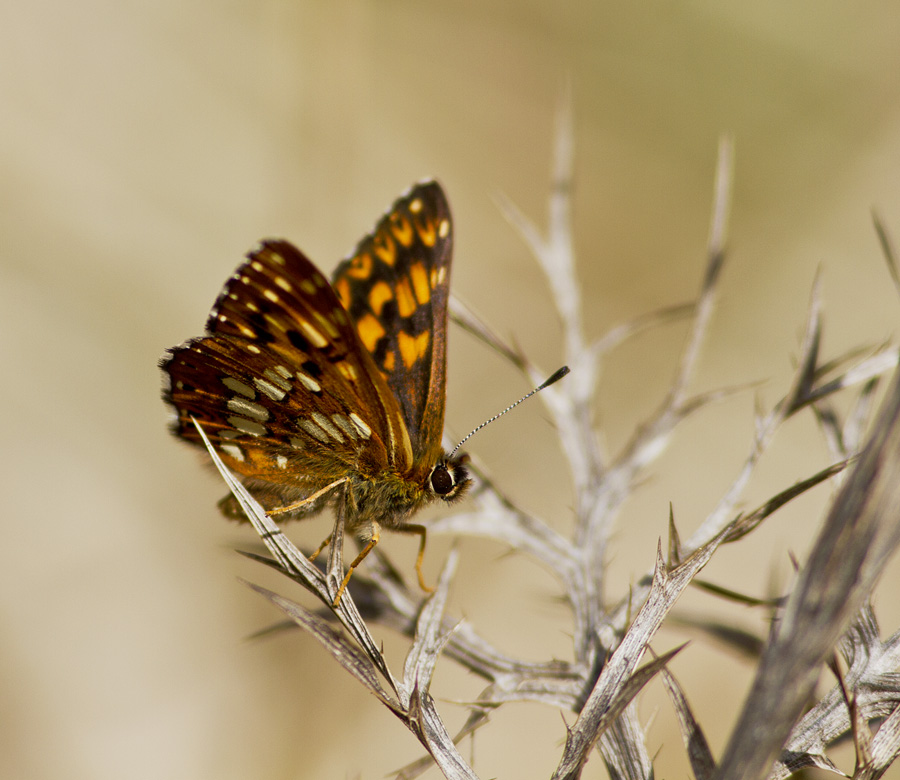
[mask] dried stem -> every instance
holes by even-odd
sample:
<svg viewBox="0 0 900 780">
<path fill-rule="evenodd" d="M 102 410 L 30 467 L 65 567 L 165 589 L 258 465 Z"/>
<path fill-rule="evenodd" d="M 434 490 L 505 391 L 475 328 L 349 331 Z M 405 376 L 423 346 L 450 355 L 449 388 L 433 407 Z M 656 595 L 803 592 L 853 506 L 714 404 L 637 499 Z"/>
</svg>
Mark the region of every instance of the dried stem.
<svg viewBox="0 0 900 780">
<path fill-rule="evenodd" d="M 567 95 L 559 112 L 546 233 L 504 198 L 499 203 L 545 273 L 563 329 L 563 359 L 572 375 L 540 394 L 557 430 L 575 490 L 575 526 L 571 538 L 554 529 L 561 524 L 525 511 L 498 487 L 482 464 L 472 460 L 477 483 L 468 510 L 432 521 L 428 532 L 485 537 L 500 542 L 554 574 L 572 615 L 572 660 L 531 662 L 501 652 L 483 639 L 475 627 L 444 613 L 458 553 L 451 552 L 435 592 L 427 598 L 407 586 L 378 549 L 367 558 L 336 609 L 330 605 L 343 578 L 342 543 L 333 543 L 326 571 L 317 568 L 287 539 L 210 448 L 210 453 L 273 558 L 254 557 L 304 585 L 324 606 L 317 613 L 255 585 L 254 589 L 310 634 L 414 733 L 430 756 L 399 771 L 398 777 L 415 778 L 434 761 L 447 778 L 476 778 L 455 745 L 484 724 L 493 710 L 511 701 L 541 702 L 575 714 L 554 778 L 578 778 L 590 757 L 598 752 L 613 777 L 651 778 L 651 755 L 633 705 L 634 696 L 658 674 L 671 696 L 696 778 L 783 778 L 805 766 L 833 767 L 824 752 L 842 733 L 854 734 L 861 777 L 877 777 L 900 752 L 900 633 L 882 643 L 869 601 L 873 586 L 900 537 L 900 379 L 893 382 L 874 426 L 869 424 L 877 381 L 897 365 L 898 349 L 890 345 L 821 362 L 822 327 L 819 285 L 814 283 L 803 342 L 790 390 L 768 411 L 759 410 L 747 457 L 719 502 L 684 542 L 671 515 L 667 560 L 659 545 L 646 574 L 618 604 L 604 603 L 606 566 L 619 509 L 688 416 L 743 388 L 719 388 L 691 395 L 688 390 L 711 322 L 723 269 L 733 175 L 731 140 L 720 143 L 704 276 L 697 301 L 640 317 L 591 342 L 585 335 L 572 234 L 573 120 Z M 656 658 L 649 645 L 679 598 L 722 544 L 738 544 L 788 502 L 826 481 L 845 481 L 788 599 L 741 599 L 776 611 L 775 628 L 762 650 L 755 683 L 718 767 L 686 695 L 665 666 L 677 650 Z M 688 316 L 693 318 L 678 368 L 664 402 L 616 456 L 605 456 L 592 416 L 601 359 L 634 333 Z M 741 514 L 736 507 L 758 462 L 787 418 L 807 410 L 818 420 L 833 463 L 797 484 L 784 486 L 756 510 Z M 451 738 L 428 691 L 440 656 L 452 658 L 486 682 L 463 728 Z M 452 300 L 453 318 L 536 383 L 546 375 L 456 299 Z M 411 637 L 411 646 L 401 675 L 392 672 L 368 628 L 376 623 Z M 753 656 L 764 643 L 718 622 L 698 620 L 695 624 Z M 832 691 L 813 701 L 813 681 L 837 651 L 846 665 Z M 892 274 L 897 278 L 893 243 L 878 218 L 875 223 Z M 842 415 L 832 398 L 858 385 L 860 389 Z M 706 585 L 709 592 L 737 599 L 727 587 Z M 867 726 L 875 717 L 884 719 L 874 737 Z M 333 539 L 344 539 L 338 517 Z M 860 453 L 866 429 L 874 433 Z"/>
</svg>

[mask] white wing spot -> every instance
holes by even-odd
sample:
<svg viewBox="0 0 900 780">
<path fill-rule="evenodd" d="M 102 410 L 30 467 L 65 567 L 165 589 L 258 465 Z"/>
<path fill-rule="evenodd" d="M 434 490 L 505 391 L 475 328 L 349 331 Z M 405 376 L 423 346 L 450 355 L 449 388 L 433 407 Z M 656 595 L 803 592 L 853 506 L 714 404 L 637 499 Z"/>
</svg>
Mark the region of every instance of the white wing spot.
<svg viewBox="0 0 900 780">
<path fill-rule="evenodd" d="M 450 229 L 450 224 L 448 219 L 444 219 L 439 223 L 438 230 L 438 234 L 441 238 L 445 238 L 449 235 Z"/>
<path fill-rule="evenodd" d="M 221 380 L 224 386 L 230 390 L 251 399 L 255 399 L 256 393 L 254 389 L 248 385 L 233 377 L 225 376 L 221 378 Z"/>
<path fill-rule="evenodd" d="M 296 371 L 296 376 L 303 386 L 313 393 L 317 393 L 321 392 L 321 387 L 318 382 L 308 375 L 300 371 Z"/>
<path fill-rule="evenodd" d="M 351 439 L 356 440 L 359 438 L 358 432 L 351 422 L 345 415 L 335 413 L 331 417 L 332 421 Z"/>
<path fill-rule="evenodd" d="M 313 420 L 335 440 L 339 443 L 343 443 L 345 440 L 340 432 L 325 415 L 318 412 L 313 412 L 312 415 Z"/>
<path fill-rule="evenodd" d="M 281 401 L 286 397 L 286 392 L 277 387 L 267 380 L 259 378 L 254 378 L 253 383 L 259 390 L 270 398 L 275 401 Z"/>
<path fill-rule="evenodd" d="M 276 293 L 270 289 L 265 289 L 263 292 L 263 296 L 274 303 L 280 303 L 280 298 Z"/>
<path fill-rule="evenodd" d="M 276 455 L 276 463 L 278 467 L 283 470 L 287 468 L 288 463 L 288 459 L 283 455 Z"/>
<path fill-rule="evenodd" d="M 251 267 L 254 270 L 258 272 L 262 272 L 264 270 L 264 266 L 258 261 L 252 261 L 251 263 Z"/>
<path fill-rule="evenodd" d="M 371 437 L 372 431 L 370 427 L 355 413 L 350 413 L 350 419 L 356 427 L 360 434 L 364 439 L 368 439 Z"/>
<path fill-rule="evenodd" d="M 257 355 L 261 354 L 261 350 L 256 346 L 252 344 L 246 344 L 245 347 L 247 351 L 253 354 Z"/>
<path fill-rule="evenodd" d="M 300 322 L 300 328 L 313 345 L 320 349 L 324 348 L 328 343 L 327 339 L 323 336 L 321 332 L 314 327 L 309 321 L 302 319 Z"/>
<path fill-rule="evenodd" d="M 265 426 L 257 422 L 234 416 L 227 417 L 229 423 L 235 428 L 245 433 L 255 436 L 260 436 L 266 433 Z"/>
<path fill-rule="evenodd" d="M 229 410 L 238 414 L 243 414 L 260 422 L 264 422 L 268 420 L 270 415 L 267 409 L 259 404 L 248 401 L 241 398 L 235 397 L 228 400 L 227 405 Z"/>
<path fill-rule="evenodd" d="M 264 370 L 263 374 L 274 384 L 286 392 L 289 392 L 292 388 L 292 384 L 285 377 L 290 377 L 290 373 L 284 374 L 279 369 L 286 371 L 285 367 L 278 366 L 275 370 L 268 368 Z"/>
<path fill-rule="evenodd" d="M 246 308 L 255 313 L 259 313 L 259 308 L 256 304 L 251 301 L 247 301 L 245 304 Z"/>
<path fill-rule="evenodd" d="M 286 366 L 278 365 L 274 368 L 280 375 L 286 379 L 288 379 L 292 377 L 290 370 L 285 367 Z M 265 373 L 268 376 L 269 369 L 267 369 Z"/>
<path fill-rule="evenodd" d="M 416 214 L 422 210 L 423 206 L 422 202 L 418 197 L 409 203 L 409 209 L 411 213 Z"/>
<path fill-rule="evenodd" d="M 237 461 L 242 462 L 245 460 L 244 454 L 241 448 L 234 444 L 220 444 L 219 449 Z"/>
<path fill-rule="evenodd" d="M 298 422 L 299 426 L 311 436 L 326 444 L 330 442 L 327 433 L 312 421 L 307 419 L 299 419 Z"/>
<path fill-rule="evenodd" d="M 275 284 L 288 293 L 293 291 L 293 287 L 289 281 L 283 277 L 279 276 L 275 276 L 274 279 Z"/>
</svg>

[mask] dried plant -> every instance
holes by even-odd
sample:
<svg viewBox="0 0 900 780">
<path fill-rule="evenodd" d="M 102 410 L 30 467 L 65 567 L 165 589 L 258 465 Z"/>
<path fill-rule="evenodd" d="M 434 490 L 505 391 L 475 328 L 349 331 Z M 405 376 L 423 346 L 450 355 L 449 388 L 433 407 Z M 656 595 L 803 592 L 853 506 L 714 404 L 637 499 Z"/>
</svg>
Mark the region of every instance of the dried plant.
<svg viewBox="0 0 900 780">
<path fill-rule="evenodd" d="M 563 326 L 565 359 L 572 376 L 543 392 L 575 485 L 575 528 L 570 538 L 557 532 L 553 523 L 523 510 L 494 484 L 483 468 L 474 468 L 478 482 L 467 511 L 432 521 L 429 533 L 480 536 L 498 541 L 555 574 L 572 617 L 573 660 L 532 663 L 500 653 L 478 634 L 477 628 L 444 613 L 458 554 L 451 551 L 434 593 L 427 597 L 403 584 L 382 555 L 370 556 L 336 609 L 330 605 L 343 577 L 342 544 L 333 544 L 327 566 L 318 569 L 291 542 L 207 447 L 273 558 L 251 555 L 305 586 L 326 606 L 318 613 L 258 586 L 251 586 L 319 641 L 343 667 L 395 714 L 420 741 L 429 755 L 398 772 L 397 778 L 415 778 L 434 761 L 447 778 L 476 778 L 455 745 L 487 721 L 490 711 L 512 701 L 539 702 L 575 714 L 553 779 L 577 778 L 596 749 L 612 777 L 649 778 L 653 773 L 651 755 L 632 700 L 648 681 L 659 674 L 676 712 L 696 778 L 785 778 L 807 765 L 838 771 L 825 754 L 830 745 L 849 732 L 857 749 L 856 778 L 880 777 L 900 751 L 900 632 L 882 642 L 869 600 L 876 580 L 900 539 L 900 388 L 896 377 L 872 421 L 875 385 L 897 364 L 898 352 L 892 345 L 822 363 L 819 357 L 821 329 L 818 284 L 814 290 L 799 361 L 788 393 L 768 411 L 758 413 L 753 440 L 741 469 L 717 505 L 687 540 L 681 540 L 672 517 L 667 550 L 657 549 L 655 564 L 621 602 L 608 604 L 603 597 L 612 534 L 621 505 L 666 446 L 679 422 L 736 388 L 691 395 L 687 391 L 710 320 L 723 263 L 731 176 L 731 143 L 725 139 L 720 146 L 706 273 L 696 305 L 667 309 L 618 328 L 593 343 L 584 334 L 571 231 L 570 198 L 572 151 L 568 110 L 561 112 L 546 236 L 507 202 L 500 204 L 544 270 Z M 659 657 L 648 651 L 650 642 L 680 596 L 722 544 L 738 543 L 787 502 L 828 479 L 842 484 L 790 595 L 778 602 L 772 632 L 763 646 L 727 626 L 705 625 L 758 659 L 755 680 L 720 762 L 713 757 L 686 695 L 665 666 L 680 648 Z M 686 315 L 694 318 L 676 377 L 663 404 L 615 458 L 604 456 L 592 418 L 598 362 L 608 350 L 640 330 Z M 756 464 L 783 422 L 800 412 L 815 414 L 831 452 L 832 465 L 785 489 L 751 512 L 738 512 L 738 502 Z M 440 657 L 455 661 L 487 682 L 461 731 L 449 735 L 428 691 Z M 546 376 L 455 301 L 454 319 L 507 357 L 535 383 Z M 367 625 L 383 625 L 413 638 L 403 671 L 391 671 Z M 814 683 L 826 663 L 837 681 L 823 697 L 815 698 Z M 894 254 L 886 230 L 875 221 L 893 277 L 897 278 Z M 839 392 L 855 393 L 848 413 L 840 414 L 832 398 Z M 333 538 L 344 538 L 339 518 Z"/>
</svg>

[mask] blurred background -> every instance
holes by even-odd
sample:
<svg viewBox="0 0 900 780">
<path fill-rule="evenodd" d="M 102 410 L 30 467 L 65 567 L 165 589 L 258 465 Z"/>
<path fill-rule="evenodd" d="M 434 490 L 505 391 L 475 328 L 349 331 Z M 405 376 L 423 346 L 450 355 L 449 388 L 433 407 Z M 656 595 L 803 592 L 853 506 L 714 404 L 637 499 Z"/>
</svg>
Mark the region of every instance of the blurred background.
<svg viewBox="0 0 900 780">
<path fill-rule="evenodd" d="M 736 139 L 736 176 L 728 258 L 719 303 L 694 390 L 761 380 L 763 384 L 692 418 L 623 511 L 610 566 L 610 600 L 651 567 L 671 501 L 684 538 L 697 526 L 736 474 L 749 448 L 755 399 L 768 409 L 786 390 L 815 274 L 822 274 L 826 357 L 895 336 L 898 306 L 872 227 L 871 208 L 900 236 L 900 15 L 892 2 L 639 3 L 444 0 L 147 3 L 39 0 L 7 3 L 0 12 L 0 332 L 4 521 L 0 583 L 0 776 L 7 778 L 378 778 L 421 755 L 417 742 L 308 638 L 293 631 L 253 642 L 247 638 L 279 616 L 236 579 L 240 576 L 306 598 L 232 551 L 254 546 L 251 530 L 224 521 L 214 507 L 225 488 L 196 454 L 167 435 L 156 364 L 164 349 L 199 333 L 221 285 L 257 238 L 289 237 L 328 273 L 399 193 L 419 178 L 437 176 L 448 192 L 457 226 L 453 291 L 548 372 L 562 362 L 558 324 L 541 271 L 495 205 L 500 192 L 544 226 L 556 113 L 568 83 L 571 88 L 575 141 L 574 228 L 588 337 L 653 309 L 693 299 L 702 279 L 717 139 L 726 130 Z M 570 658 L 570 624 L 557 583 L 529 561 L 485 541 L 465 540 L 451 608 L 501 648 L 531 659 Z M 502 488 L 563 533 L 571 527 L 572 487 L 542 404 L 533 401 L 470 442 Z M 612 454 L 663 399 L 687 330 L 683 321 L 640 336 L 608 357 L 597 396 L 597 419 Z M 784 511 L 738 548 L 721 550 L 704 578 L 758 595 L 784 589 L 790 578 L 789 552 L 803 559 L 829 497 L 827 485 Z M 565 731 L 561 713 L 535 704 L 504 707 L 465 750 L 481 777 L 547 777 L 557 762 Z M 672 665 L 719 754 L 751 677 L 748 664 L 688 632 L 665 630 L 653 647 L 694 640 Z M 528 385 L 503 360 L 454 326 L 450 334 L 447 431 L 455 439 L 526 391 Z M 746 494 L 748 508 L 828 463 L 817 427 L 804 417 L 786 425 Z M 660 776 L 685 777 L 689 771 L 669 704 L 656 683 L 639 700 Z M 446 660 L 433 689 L 450 728 L 459 726 L 481 685 Z M 766 616 L 688 593 L 680 614 L 723 616 L 764 636 Z M 410 575 L 416 542 L 389 536 L 383 548 Z M 293 527 L 292 538 L 311 547 L 328 533 L 322 519 Z M 885 596 L 875 602 L 886 632 L 900 623 L 897 601 Z M 426 569 L 434 578 L 451 540 L 433 538 Z M 401 664 L 406 642 L 381 631 L 391 662 Z M 585 776 L 606 776 L 596 757 Z"/>
</svg>

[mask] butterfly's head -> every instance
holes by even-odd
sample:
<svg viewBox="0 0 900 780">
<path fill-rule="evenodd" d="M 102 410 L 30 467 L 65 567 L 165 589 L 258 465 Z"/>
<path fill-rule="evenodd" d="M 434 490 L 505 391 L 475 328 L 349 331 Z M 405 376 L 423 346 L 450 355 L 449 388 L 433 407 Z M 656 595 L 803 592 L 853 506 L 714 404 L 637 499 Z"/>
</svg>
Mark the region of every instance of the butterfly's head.
<svg viewBox="0 0 900 780">
<path fill-rule="evenodd" d="M 472 481 L 465 466 L 469 458 L 467 454 L 461 454 L 451 457 L 443 456 L 433 468 L 427 480 L 427 488 L 432 495 L 445 501 L 450 502 L 462 497 L 470 486 Z"/>
</svg>

